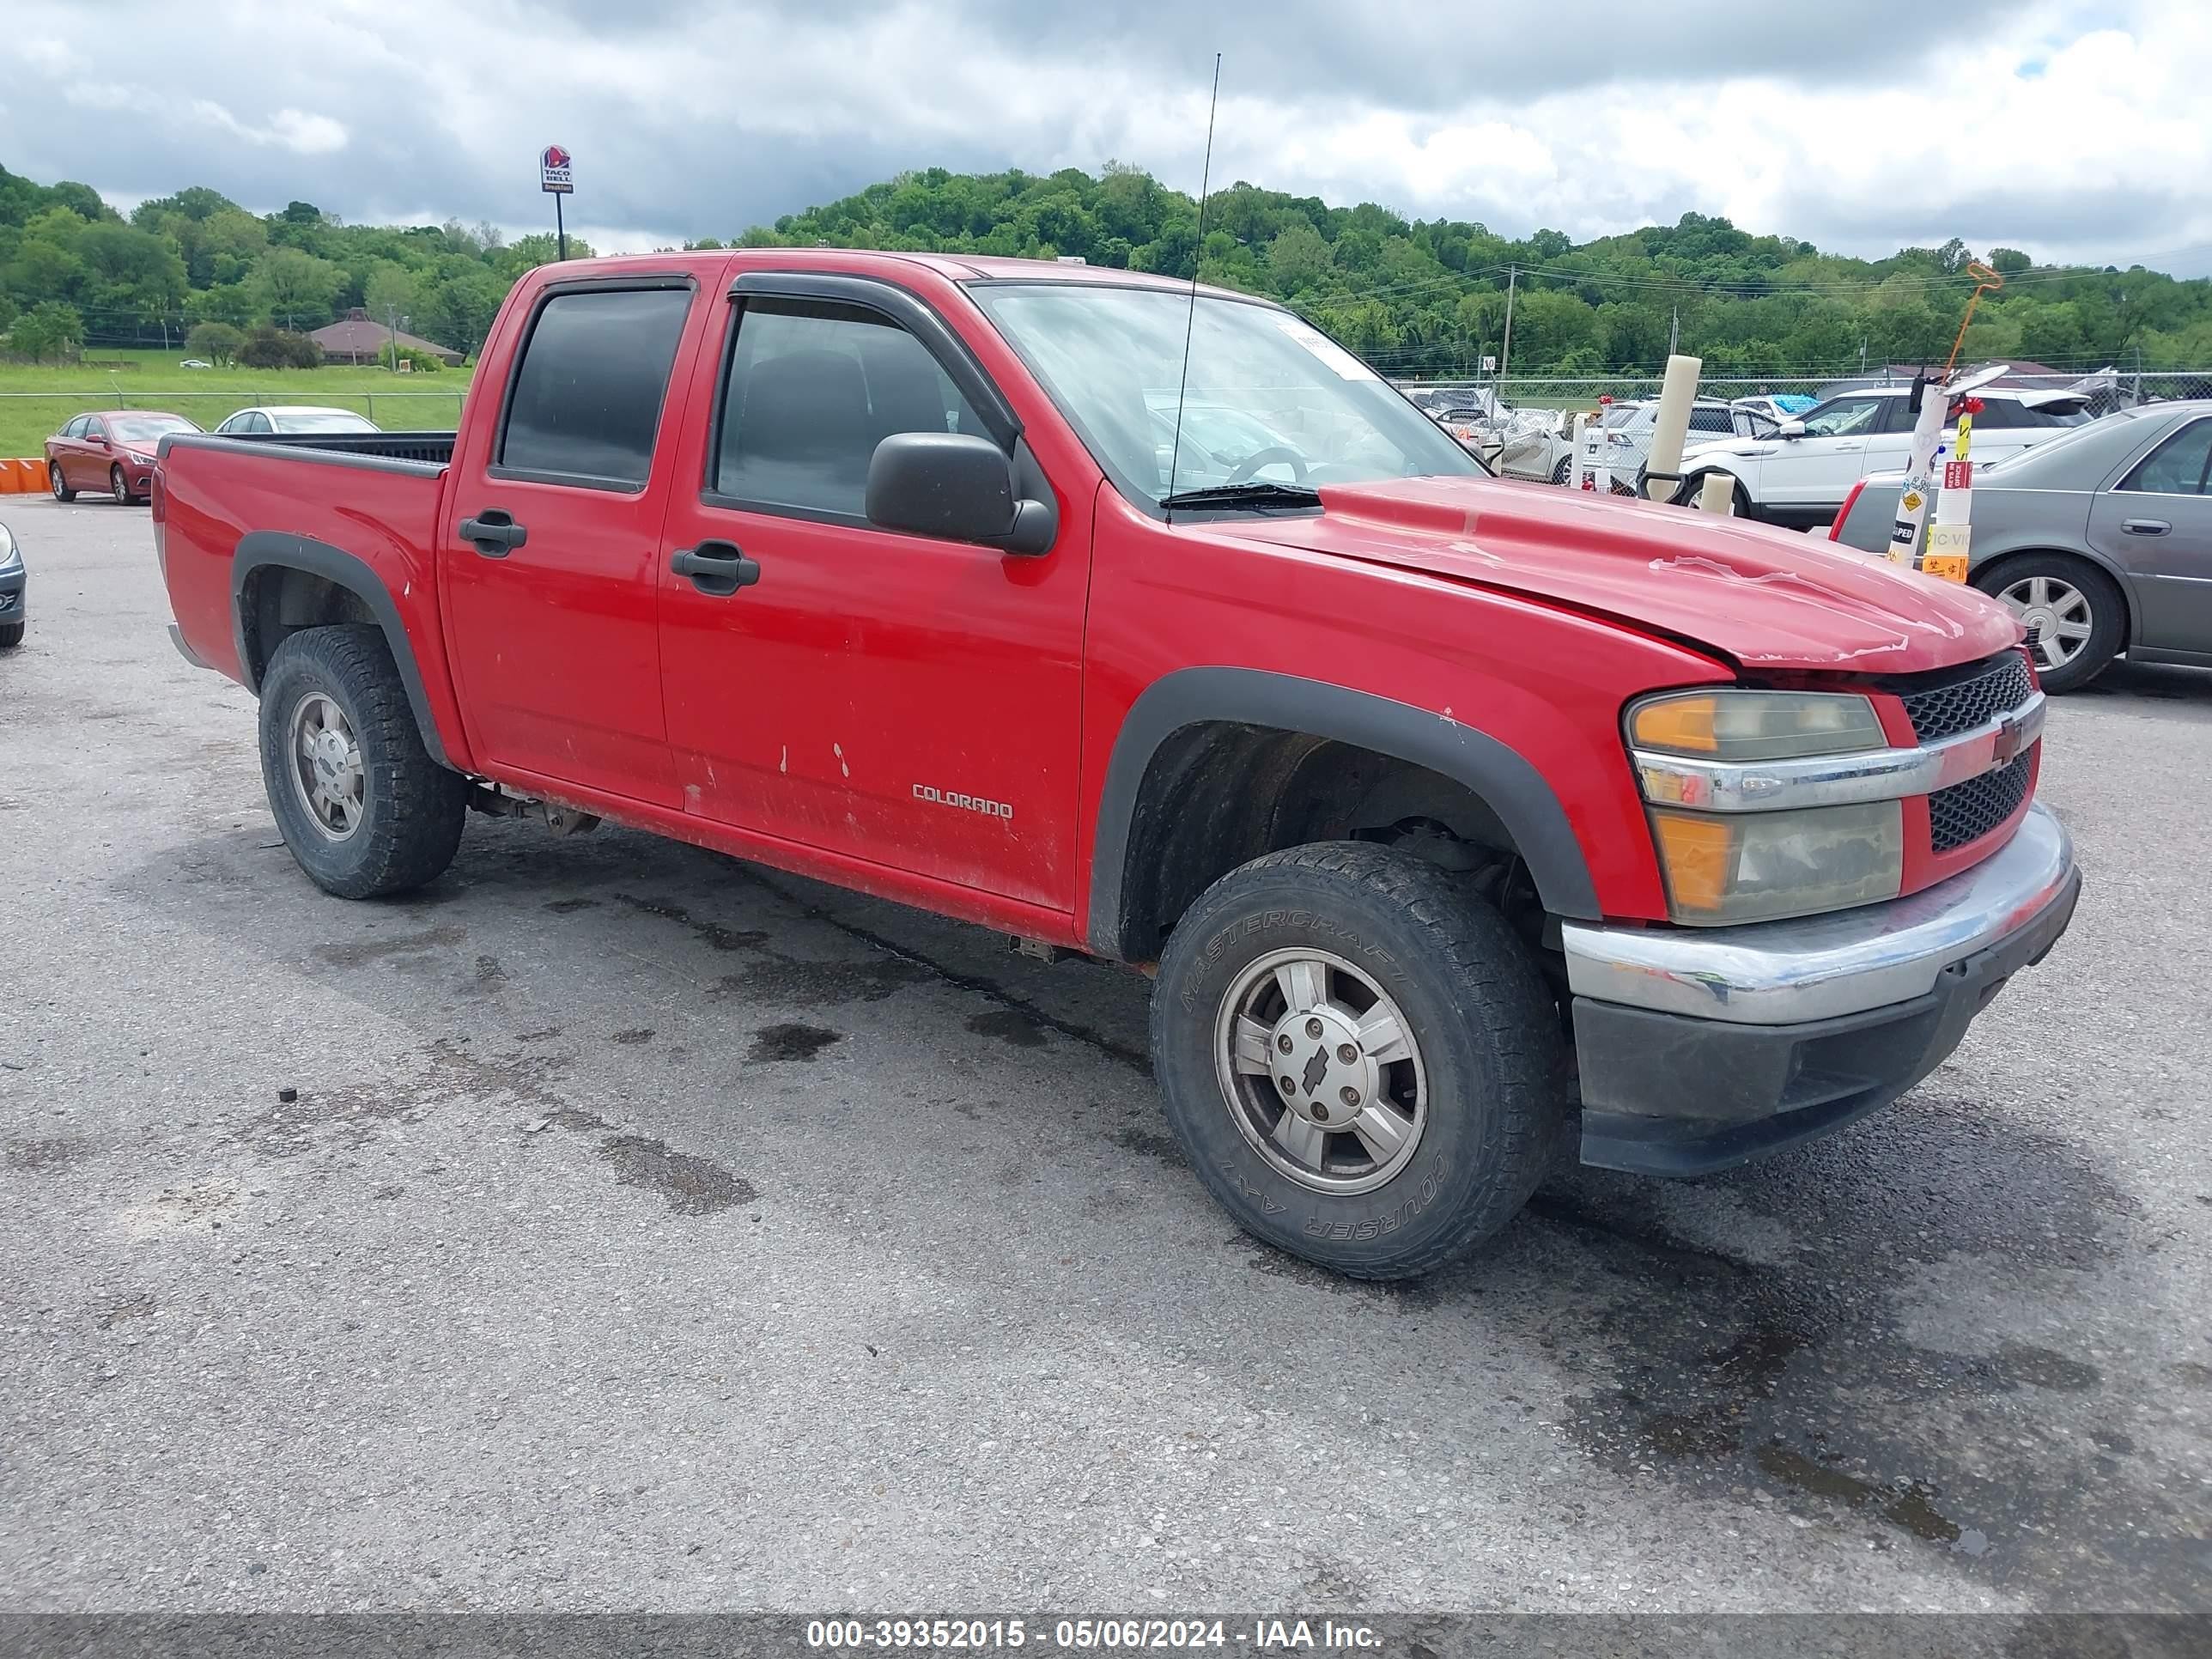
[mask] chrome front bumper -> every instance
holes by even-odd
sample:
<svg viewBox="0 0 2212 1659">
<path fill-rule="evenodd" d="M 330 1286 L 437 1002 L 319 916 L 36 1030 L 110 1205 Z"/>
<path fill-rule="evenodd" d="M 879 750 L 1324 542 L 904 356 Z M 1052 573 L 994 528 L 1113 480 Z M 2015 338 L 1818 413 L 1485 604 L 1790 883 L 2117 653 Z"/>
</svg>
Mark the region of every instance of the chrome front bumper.
<svg viewBox="0 0 2212 1659">
<path fill-rule="evenodd" d="M 1895 1100 L 1939 1066 L 2015 971 L 2040 961 L 2069 924 L 2081 884 L 2068 835 L 2049 811 L 2033 806 L 2007 847 L 1972 870 L 1910 897 L 1818 917 L 1714 930 L 1564 927 L 1581 1102 L 1583 1162 L 1650 1174 L 1695 1175 L 1728 1168 L 1826 1133 Z"/>
<path fill-rule="evenodd" d="M 1577 998 L 1733 1024 L 1781 1025 L 1859 1013 L 1927 994 L 1948 967 L 2002 942 L 2069 896 L 2078 884 L 2070 836 L 2047 808 L 2033 804 L 2008 844 L 1972 869 L 1908 897 L 1819 916 L 1715 929 L 1635 928 L 1568 922 L 1561 928 L 1570 987 Z"/>
</svg>

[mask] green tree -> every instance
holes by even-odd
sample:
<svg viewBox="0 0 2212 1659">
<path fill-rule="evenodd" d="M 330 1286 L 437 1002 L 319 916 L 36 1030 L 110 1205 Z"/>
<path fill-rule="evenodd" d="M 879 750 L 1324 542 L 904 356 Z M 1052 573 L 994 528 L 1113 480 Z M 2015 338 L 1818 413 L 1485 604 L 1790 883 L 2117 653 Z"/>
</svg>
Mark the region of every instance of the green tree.
<svg viewBox="0 0 2212 1659">
<path fill-rule="evenodd" d="M 185 348 L 191 356 L 221 365 L 231 362 L 245 342 L 245 335 L 238 329 L 223 322 L 210 321 L 198 324 L 187 333 Z"/>
<path fill-rule="evenodd" d="M 291 247 L 272 247 L 257 265 L 255 277 L 263 311 L 290 330 L 304 320 L 312 327 L 329 321 L 334 298 L 346 278 L 338 266 Z"/>
<path fill-rule="evenodd" d="M 81 349 L 84 337 L 82 319 L 75 308 L 59 301 L 43 301 L 15 321 L 9 336 L 14 350 L 36 362 L 51 357 L 59 362 L 75 356 Z"/>
</svg>

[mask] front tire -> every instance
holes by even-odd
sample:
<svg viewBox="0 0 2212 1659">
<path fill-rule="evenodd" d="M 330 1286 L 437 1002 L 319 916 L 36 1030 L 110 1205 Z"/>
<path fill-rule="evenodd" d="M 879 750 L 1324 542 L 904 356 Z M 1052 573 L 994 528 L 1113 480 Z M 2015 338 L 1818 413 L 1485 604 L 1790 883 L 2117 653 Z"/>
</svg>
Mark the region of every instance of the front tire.
<svg viewBox="0 0 2212 1659">
<path fill-rule="evenodd" d="M 2009 560 L 1973 575 L 1972 585 L 2005 604 L 2027 630 L 2029 648 L 2043 690 L 2054 696 L 2082 687 L 2110 665 L 2125 642 L 2125 603 L 2117 586 L 2101 570 L 2082 560 L 2055 553 Z"/>
<path fill-rule="evenodd" d="M 0 649 L 10 648 L 20 646 L 25 636 L 27 623 L 21 622 L 0 626 Z"/>
<path fill-rule="evenodd" d="M 117 504 L 127 506 L 132 504 L 134 498 L 130 492 L 125 475 L 119 465 L 111 466 L 110 484 L 112 497 Z"/>
<path fill-rule="evenodd" d="M 1332 842 L 1271 854 L 1231 872 L 1199 898 L 1176 928 L 1162 959 L 1152 1012 L 1152 1054 L 1170 1126 L 1209 1190 L 1246 1230 L 1263 1241 L 1353 1278 L 1383 1279 L 1415 1277 L 1445 1265 L 1497 1232 L 1523 1206 L 1549 1166 L 1568 1121 L 1559 1091 L 1558 1017 L 1534 963 L 1503 918 L 1449 873 L 1412 856 L 1364 843 Z"/>
<path fill-rule="evenodd" d="M 1568 484 L 1571 473 L 1572 464 L 1571 458 L 1563 458 L 1553 469 L 1550 481 L 1556 486 L 1563 487 Z"/>
<path fill-rule="evenodd" d="M 380 896 L 418 888 L 443 873 L 458 849 L 466 813 L 466 779 L 429 758 L 401 678 L 382 632 L 371 625 L 306 629 L 284 639 L 273 654 L 261 689 L 260 748 L 266 793 L 281 834 L 301 869 L 324 890 L 349 900 Z"/>
</svg>

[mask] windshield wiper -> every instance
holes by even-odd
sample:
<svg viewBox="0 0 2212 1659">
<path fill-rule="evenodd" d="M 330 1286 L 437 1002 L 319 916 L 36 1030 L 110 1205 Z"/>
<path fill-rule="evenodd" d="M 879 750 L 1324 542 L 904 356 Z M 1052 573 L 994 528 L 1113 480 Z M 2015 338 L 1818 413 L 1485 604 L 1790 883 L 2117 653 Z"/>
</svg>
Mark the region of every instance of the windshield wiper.
<svg viewBox="0 0 2212 1659">
<path fill-rule="evenodd" d="M 1186 490 L 1164 497 L 1159 504 L 1164 508 L 1231 508 L 1256 507 L 1308 507 L 1321 505 L 1319 492 L 1307 486 L 1261 480 L 1253 480 Z"/>
</svg>

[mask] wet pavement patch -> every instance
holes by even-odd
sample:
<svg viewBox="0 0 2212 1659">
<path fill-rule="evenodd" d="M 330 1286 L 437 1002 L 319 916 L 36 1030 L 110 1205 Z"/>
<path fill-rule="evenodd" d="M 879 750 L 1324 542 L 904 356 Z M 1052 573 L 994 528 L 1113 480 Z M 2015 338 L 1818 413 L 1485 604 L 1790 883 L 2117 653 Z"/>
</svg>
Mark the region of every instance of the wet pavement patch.
<svg viewBox="0 0 2212 1659">
<path fill-rule="evenodd" d="M 1920 1300 L 1949 1275 L 1989 1273 L 2033 1291 L 2049 1331 L 2089 1328 L 2102 1273 L 2117 1260 L 2138 1202 L 2075 1142 L 1990 1121 L 1985 1110 L 1955 1100 L 1916 1098 L 1834 1139 L 1685 1188 L 1665 1188 L 1591 1170 L 1559 1176 L 1530 1206 L 1523 1244 L 1547 1260 L 1556 1290 L 1592 1310 L 1576 1347 L 1558 1353 L 1569 1388 L 1559 1429 L 1595 1464 L 1632 1481 L 1664 1480 L 1717 1500 L 1784 1507 L 1815 1521 L 1862 1517 L 1943 1548 L 1941 1559 L 1990 1584 L 2037 1583 L 2040 1593 L 2158 1597 L 2186 1542 L 2178 1520 L 2144 1523 L 2162 1502 L 2135 1466 L 2115 1465 L 2106 1444 L 2052 1429 L 2052 1395 L 2094 1396 L 2108 1437 L 2126 1443 L 2148 1402 L 2115 1394 L 2102 1368 L 2060 1334 L 2044 1344 L 1993 1337 L 1923 1346 Z M 1684 1235 L 1684 1223 L 1736 1212 L 1781 1224 L 1786 1242 L 1751 1260 L 1719 1253 Z"/>
<path fill-rule="evenodd" d="M 654 1028 L 635 1028 L 618 1031 L 611 1034 L 610 1041 L 619 1045 L 632 1046 L 648 1042 L 655 1035 Z"/>
<path fill-rule="evenodd" d="M 750 1000 L 812 1007 L 820 1007 L 879 1001 L 930 977 L 928 969 L 896 957 L 835 961 L 805 961 L 778 957 L 757 963 L 740 973 L 721 976 L 717 988 L 721 994 Z"/>
<path fill-rule="evenodd" d="M 1042 1047 L 1046 1041 L 1045 1029 L 1036 1018 L 1018 1007 L 1000 1007 L 973 1015 L 966 1022 L 966 1028 L 973 1033 L 995 1037 L 1016 1047 L 1031 1048 Z"/>
<path fill-rule="evenodd" d="M 118 1297 L 102 1310 L 96 1322 L 100 1329 L 109 1329 L 124 1322 L 152 1316 L 157 1310 L 156 1298 L 151 1292 L 141 1291 Z"/>
<path fill-rule="evenodd" d="M 707 1159 L 671 1150 L 665 1141 L 632 1134 L 608 1136 L 596 1149 L 597 1154 L 613 1166 L 618 1183 L 655 1190 L 665 1198 L 672 1212 L 687 1216 L 705 1216 L 754 1201 L 759 1194 L 750 1183 Z"/>
<path fill-rule="evenodd" d="M 572 897 L 545 902 L 542 907 L 548 912 L 556 915 L 568 915 L 599 907 L 600 901 L 589 897 Z"/>
<path fill-rule="evenodd" d="M 746 1059 L 752 1062 L 811 1061 L 829 1047 L 842 1040 L 843 1034 L 826 1028 L 802 1024 L 778 1024 L 755 1031 Z"/>
<path fill-rule="evenodd" d="M 728 951 L 758 948 L 766 943 L 769 935 L 763 930 L 732 928 L 713 921 L 694 918 L 684 907 L 669 899 L 640 897 L 626 894 L 615 894 L 615 901 L 637 913 L 668 920 L 689 928 L 696 937 L 717 951 Z"/>
<path fill-rule="evenodd" d="M 90 1144 L 68 1136 L 9 1140 L 6 1149 L 6 1165 L 11 1170 L 30 1172 L 59 1172 L 91 1156 Z"/>
<path fill-rule="evenodd" d="M 362 966 L 392 957 L 422 954 L 433 950 L 459 945 L 466 937 L 465 930 L 456 924 L 441 924 L 412 933 L 372 936 L 356 940 L 316 946 L 315 956 L 328 965 L 348 968 Z"/>
<path fill-rule="evenodd" d="M 1180 1146 L 1169 1133 L 1134 1127 L 1125 1127 L 1112 1132 L 1107 1139 L 1125 1150 L 1173 1164 L 1181 1164 L 1185 1162 Z"/>
</svg>

